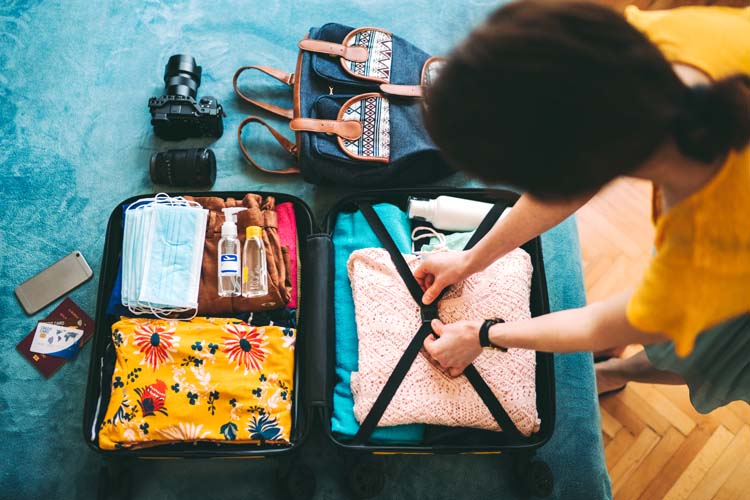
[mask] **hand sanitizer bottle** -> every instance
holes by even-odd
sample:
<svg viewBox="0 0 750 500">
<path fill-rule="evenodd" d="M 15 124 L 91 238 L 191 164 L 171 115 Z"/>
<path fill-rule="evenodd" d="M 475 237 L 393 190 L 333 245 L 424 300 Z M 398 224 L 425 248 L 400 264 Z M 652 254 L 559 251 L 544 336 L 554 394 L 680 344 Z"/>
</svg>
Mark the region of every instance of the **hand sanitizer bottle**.
<svg viewBox="0 0 750 500">
<path fill-rule="evenodd" d="M 248 226 L 246 229 L 246 239 L 244 245 L 242 259 L 242 297 L 254 297 L 263 296 L 268 294 L 266 258 L 262 235 L 262 229 L 258 226 Z"/>
<path fill-rule="evenodd" d="M 218 244 L 218 295 L 222 297 L 233 297 L 240 296 L 241 292 L 240 259 L 240 242 L 237 236 L 236 213 L 243 210 L 243 206 L 233 208 L 224 208 L 225 221 L 221 229 L 221 238 Z"/>
</svg>

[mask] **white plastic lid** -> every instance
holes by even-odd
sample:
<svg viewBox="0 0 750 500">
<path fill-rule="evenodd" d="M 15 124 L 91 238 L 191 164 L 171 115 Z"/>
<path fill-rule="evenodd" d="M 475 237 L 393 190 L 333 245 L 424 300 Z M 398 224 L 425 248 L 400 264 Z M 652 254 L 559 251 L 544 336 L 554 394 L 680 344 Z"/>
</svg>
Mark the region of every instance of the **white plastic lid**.
<svg viewBox="0 0 750 500">
<path fill-rule="evenodd" d="M 236 213 L 246 209 L 243 207 L 234 207 L 232 208 L 226 208 L 222 209 L 225 215 L 225 221 L 222 225 L 221 230 L 221 236 L 224 237 L 229 236 L 236 237 L 238 233 L 237 231 L 236 218 Z"/>
<path fill-rule="evenodd" d="M 222 223 L 221 232 L 221 237 L 230 236 L 237 236 L 237 227 L 235 223 L 228 219 L 223 225 Z"/>
<path fill-rule="evenodd" d="M 432 217 L 432 205 L 435 200 L 425 200 L 414 198 L 409 198 L 407 210 L 408 214 L 408 218 L 413 219 L 415 218 L 421 220 L 430 221 Z"/>
</svg>

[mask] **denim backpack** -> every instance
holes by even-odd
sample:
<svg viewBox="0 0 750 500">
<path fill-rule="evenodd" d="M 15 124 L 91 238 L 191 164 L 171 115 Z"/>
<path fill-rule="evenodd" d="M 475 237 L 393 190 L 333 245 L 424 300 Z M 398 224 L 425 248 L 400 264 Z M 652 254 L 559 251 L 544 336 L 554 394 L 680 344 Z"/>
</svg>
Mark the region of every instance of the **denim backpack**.
<svg viewBox="0 0 750 500">
<path fill-rule="evenodd" d="M 245 66 L 238 69 L 233 78 L 234 90 L 240 98 L 275 115 L 290 120 L 289 126 L 296 136 L 295 145 L 257 116 L 249 116 L 239 125 L 238 138 L 242 152 L 253 167 L 263 171 L 278 174 L 302 174 L 306 181 L 317 184 L 340 184 L 354 186 L 398 186 L 431 182 L 453 173 L 427 134 L 422 119 L 422 91 L 434 78 L 443 62 L 442 58 L 432 57 L 405 40 L 381 29 L 368 27 L 355 29 L 332 22 L 319 28 L 312 28 L 307 37 L 299 42 L 300 49 L 295 73 L 291 74 L 266 66 Z M 242 139 L 242 128 L 251 123 L 257 123 L 266 127 L 281 146 L 293 156 L 295 165 L 282 169 L 267 169 L 260 166 L 252 159 Z M 293 109 L 286 109 L 248 97 L 238 87 L 238 77 L 248 69 L 258 70 L 293 88 Z"/>
</svg>

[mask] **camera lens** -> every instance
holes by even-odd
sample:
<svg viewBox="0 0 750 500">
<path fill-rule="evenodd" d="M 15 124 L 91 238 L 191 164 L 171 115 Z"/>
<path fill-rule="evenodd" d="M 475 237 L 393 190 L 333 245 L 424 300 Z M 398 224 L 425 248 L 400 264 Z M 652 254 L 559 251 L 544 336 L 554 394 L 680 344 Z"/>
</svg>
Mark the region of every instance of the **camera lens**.
<svg viewBox="0 0 750 500">
<path fill-rule="evenodd" d="M 214 184 L 216 176 L 216 166 L 215 155 L 211 149 L 203 148 L 195 148 L 191 149 L 178 149 L 155 153 L 150 158 L 150 176 L 153 183 L 174 186 L 189 186 L 210 187 Z"/>
<path fill-rule="evenodd" d="M 195 98 L 201 79 L 202 68 L 198 66 L 194 58 L 190 56 L 181 54 L 177 54 L 170 57 L 165 67 L 164 79 L 165 85 L 165 94 L 172 95 Z"/>
</svg>

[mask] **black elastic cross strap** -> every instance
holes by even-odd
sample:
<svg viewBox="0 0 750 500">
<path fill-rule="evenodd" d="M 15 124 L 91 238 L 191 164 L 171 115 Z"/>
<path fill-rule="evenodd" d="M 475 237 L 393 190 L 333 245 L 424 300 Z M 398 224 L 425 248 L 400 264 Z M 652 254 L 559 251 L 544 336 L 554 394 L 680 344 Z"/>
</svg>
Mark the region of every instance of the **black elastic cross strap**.
<svg viewBox="0 0 750 500">
<path fill-rule="evenodd" d="M 423 292 L 395 243 L 372 207 L 369 203 L 358 203 L 360 210 L 375 234 L 388 252 L 399 274 L 413 298 L 420 307 L 422 315 L 422 325 L 400 359 L 353 440 L 353 444 L 363 444 L 368 442 L 378 423 L 414 361 L 426 337 L 432 333 L 430 321 L 437 318 L 437 304 L 445 291 L 428 307 L 422 303 Z M 514 437 L 521 437 L 520 433 L 502 406 L 473 365 L 469 365 L 463 372 L 503 431 Z M 502 212 L 503 206 L 495 204 L 477 229 L 465 248 L 470 248 L 490 230 Z"/>
<path fill-rule="evenodd" d="M 367 416 L 366 416 L 352 442 L 353 445 L 357 445 L 366 444 L 374 431 L 381 418 L 398 389 L 420 350 L 426 337 L 432 333 L 431 327 L 429 323 L 423 323 L 413 338 L 383 387 Z"/>
<path fill-rule="evenodd" d="M 464 250 L 468 250 L 474 247 L 494 226 L 501 215 L 506 206 L 496 202 L 487 214 L 464 247 Z"/>
<path fill-rule="evenodd" d="M 362 203 L 358 205 L 363 215 L 380 242 L 388 252 L 399 274 L 403 280 L 408 290 L 417 304 L 422 305 L 422 300 L 423 292 L 420 286 L 400 252 L 397 246 L 385 227 L 380 218 L 369 203 Z"/>
<path fill-rule="evenodd" d="M 500 426 L 503 432 L 515 439 L 519 439 L 523 437 L 491 389 L 483 379 L 473 364 L 471 364 L 465 368 L 463 373 L 490 412 L 493 417 Z"/>
<path fill-rule="evenodd" d="M 426 337 L 432 333 L 430 321 L 437 318 L 437 309 L 435 305 L 424 307 L 422 303 L 423 292 L 392 238 L 371 205 L 367 203 L 363 203 L 358 205 L 363 215 L 378 239 L 388 252 L 399 274 L 413 298 L 420 306 L 422 313 L 422 325 L 413 338 L 392 372 L 354 438 L 352 444 L 357 445 L 367 443 L 419 352 Z"/>
</svg>

